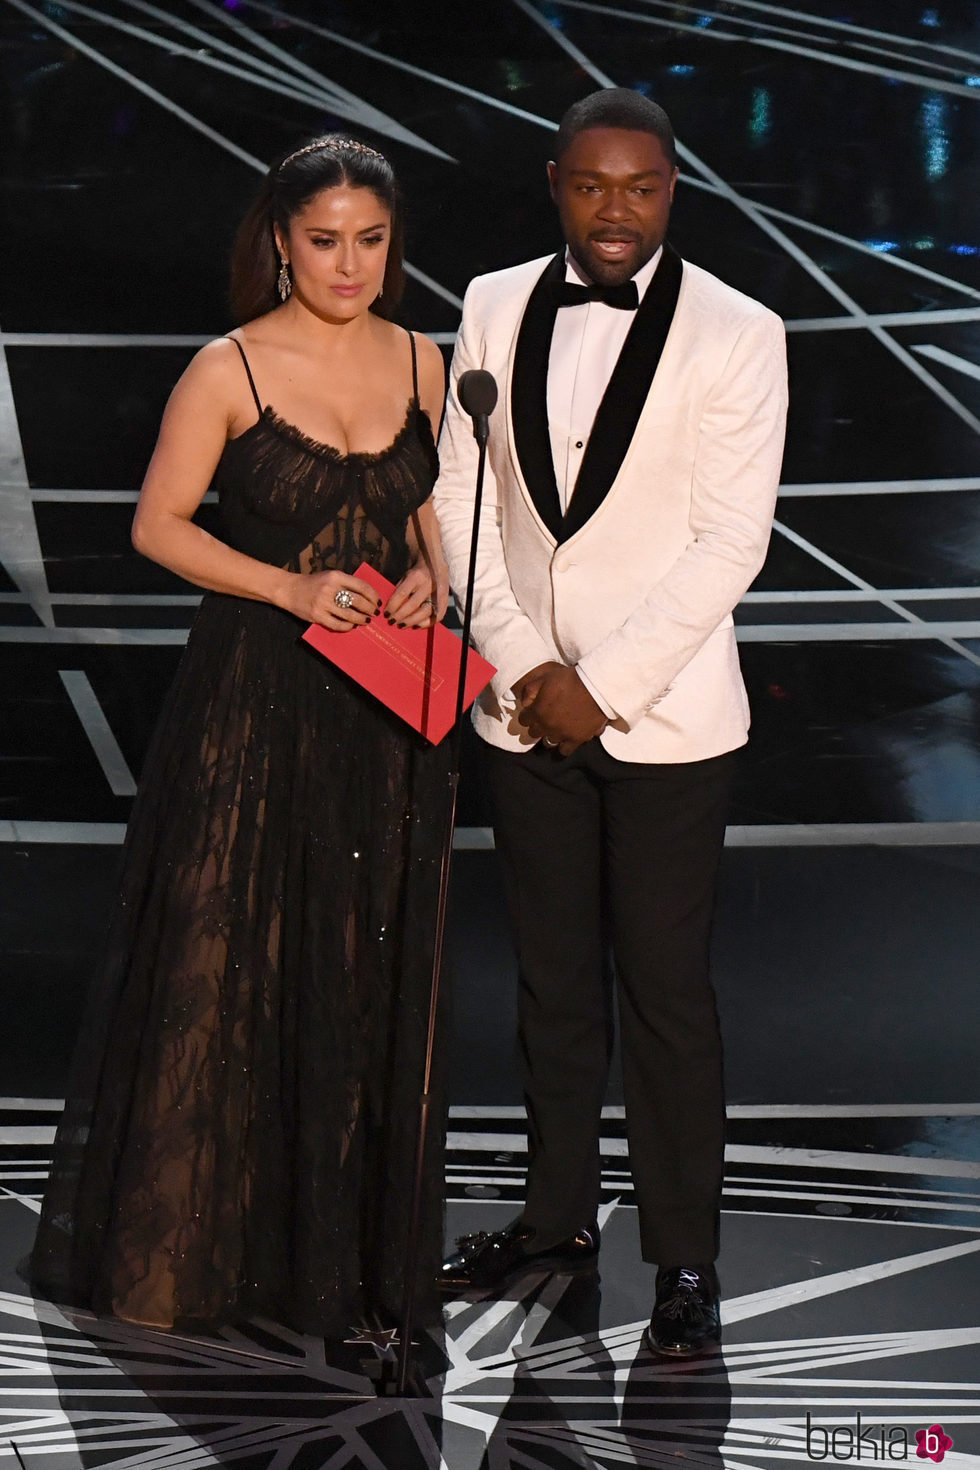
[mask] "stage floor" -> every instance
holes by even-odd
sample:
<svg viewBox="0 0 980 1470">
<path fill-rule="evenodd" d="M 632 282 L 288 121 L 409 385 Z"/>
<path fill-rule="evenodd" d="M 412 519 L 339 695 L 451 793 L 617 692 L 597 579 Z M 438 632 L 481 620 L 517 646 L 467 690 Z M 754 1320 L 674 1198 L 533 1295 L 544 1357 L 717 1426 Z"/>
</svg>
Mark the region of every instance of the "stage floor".
<svg viewBox="0 0 980 1470">
<path fill-rule="evenodd" d="M 357 1356 L 373 1349 L 353 1346 L 325 1353 L 321 1340 L 298 1338 L 269 1323 L 208 1338 L 178 1338 L 66 1314 L 31 1302 L 8 1284 L 1 1296 L 3 1432 L 29 1470 L 105 1466 L 363 1467 L 367 1470 L 462 1470 L 681 1465 L 754 1467 L 813 1463 L 832 1441 L 841 1459 L 864 1438 L 862 1459 L 872 1459 L 868 1438 L 896 1459 L 916 1462 L 916 1432 L 939 1423 L 954 1443 L 946 1463 L 971 1466 L 980 1460 L 976 1399 L 978 1374 L 976 1194 L 971 1226 L 858 1219 L 834 1213 L 840 1175 L 814 1170 L 807 1187 L 828 1190 L 826 1213 L 726 1213 L 723 1226 L 724 1354 L 685 1364 L 653 1359 L 640 1342 L 645 1316 L 633 1210 L 624 1204 L 606 1206 L 600 1280 L 526 1277 L 500 1301 L 455 1303 L 443 1333 L 425 1337 L 416 1352 L 428 1376 L 424 1397 L 379 1399 Z M 494 1227 L 509 1217 L 509 1206 L 467 1202 L 450 1208 L 450 1228 Z M 1 1242 L 5 1253 L 30 1239 L 29 1219 L 12 1202 Z M 933 1195 L 963 1179 L 930 1178 L 928 1166 L 915 1180 Z"/>
<path fill-rule="evenodd" d="M 267 1323 L 205 1339 L 173 1338 L 32 1304 L 17 1268 L 30 1248 L 63 1079 L 82 988 L 113 887 L 114 850 L 45 847 L 0 849 L 4 893 L 35 899 L 0 936 L 12 971 L 0 1063 L 19 1091 L 0 1102 L 0 1458 L 11 1440 L 29 1469 L 122 1466 L 362 1467 L 366 1470 L 510 1470 L 690 1464 L 753 1467 L 812 1463 L 836 1425 L 842 1453 L 855 1430 L 915 1459 L 915 1431 L 940 1422 L 955 1444 L 949 1464 L 980 1464 L 980 1293 L 980 1104 L 975 1103 L 975 918 L 980 897 L 980 849 L 957 847 L 730 849 L 725 856 L 715 951 L 730 1104 L 720 1271 L 724 1296 L 724 1353 L 693 1364 L 657 1362 L 640 1343 L 652 1300 L 653 1270 L 640 1261 L 617 1077 L 613 1077 L 603 1131 L 603 1239 L 600 1281 L 534 1275 L 514 1283 L 502 1300 L 472 1298 L 447 1307 L 444 1335 L 424 1334 L 418 1350 L 429 1392 L 409 1402 L 377 1397 L 362 1363 L 385 1349 L 323 1344 Z M 465 850 L 456 854 L 449 958 L 455 1005 L 446 1236 L 505 1225 L 520 1209 L 525 1141 L 512 1042 L 514 964 L 506 945 L 493 853 Z"/>
</svg>

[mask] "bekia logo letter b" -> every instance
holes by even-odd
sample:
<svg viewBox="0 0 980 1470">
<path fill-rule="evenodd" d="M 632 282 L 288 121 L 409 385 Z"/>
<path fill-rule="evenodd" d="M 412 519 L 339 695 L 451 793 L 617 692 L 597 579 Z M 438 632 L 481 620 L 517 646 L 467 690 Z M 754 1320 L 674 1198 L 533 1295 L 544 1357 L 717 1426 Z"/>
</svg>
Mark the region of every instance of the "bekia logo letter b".
<svg viewBox="0 0 980 1470">
<path fill-rule="evenodd" d="M 953 1440 L 945 1434 L 941 1425 L 935 1424 L 928 1428 L 916 1431 L 915 1436 L 917 1443 L 916 1456 L 921 1459 L 930 1459 L 937 1463 L 942 1461 L 947 1451 L 952 1448 Z"/>
</svg>

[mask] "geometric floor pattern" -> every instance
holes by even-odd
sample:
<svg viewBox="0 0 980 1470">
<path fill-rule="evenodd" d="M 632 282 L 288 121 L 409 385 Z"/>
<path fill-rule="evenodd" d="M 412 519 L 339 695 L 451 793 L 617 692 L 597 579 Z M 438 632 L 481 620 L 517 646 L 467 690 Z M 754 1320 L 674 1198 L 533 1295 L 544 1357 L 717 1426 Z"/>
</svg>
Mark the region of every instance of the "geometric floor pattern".
<svg viewBox="0 0 980 1470">
<path fill-rule="evenodd" d="M 958 1143 L 959 1158 L 921 1157 L 906 1140 L 922 1130 L 912 1108 L 847 1119 L 864 1150 L 798 1147 L 800 1119 L 767 1119 L 766 1137 L 787 1128 L 789 1147 L 730 1143 L 722 1237 L 724 1351 L 688 1365 L 655 1360 L 641 1343 L 653 1280 L 638 1256 L 634 1208 L 615 1189 L 617 1109 L 608 1110 L 600 1278 L 527 1275 L 497 1300 L 472 1296 L 447 1305 L 443 1331 L 425 1334 L 415 1352 L 426 1391 L 415 1398 L 379 1397 L 366 1364 L 392 1355 L 383 1345 L 325 1344 L 264 1321 L 202 1337 L 161 1334 L 31 1301 L 15 1273 L 29 1246 L 51 1128 L 9 1120 L 3 1128 L 2 1281 L 0 1296 L 0 1459 L 46 1469 L 238 1466 L 245 1470 L 423 1470 L 610 1470 L 621 1465 L 765 1467 L 851 1459 L 918 1462 L 916 1434 L 942 1426 L 948 1466 L 980 1464 L 980 1108 L 930 1120 Z M 451 1135 L 448 1234 L 499 1226 L 512 1217 L 518 1184 L 500 1144 L 516 1145 L 518 1121 L 468 1108 Z M 40 1116 L 27 1099 L 10 1100 L 6 1120 Z M 763 1125 L 734 1111 L 732 1133 L 746 1137 Z M 818 1142 L 828 1122 L 813 1109 L 807 1125 Z M 496 1153 L 488 1167 L 477 1164 L 479 1138 Z M 869 1150 L 876 1133 L 892 1151 Z"/>
<path fill-rule="evenodd" d="M 681 1366 L 654 1360 L 640 1343 L 645 1318 L 600 1327 L 600 1288 L 567 1278 L 527 1278 L 503 1302 L 454 1304 L 440 1339 L 425 1344 L 428 1355 L 449 1360 L 427 1380 L 428 1395 L 413 1399 L 380 1398 L 355 1362 L 326 1361 L 323 1343 L 267 1324 L 205 1340 L 173 1337 L 63 1312 L 11 1293 L 0 1298 L 3 1436 L 26 1466 L 184 1467 L 228 1464 L 272 1470 L 350 1466 L 371 1470 L 445 1466 L 460 1470 L 673 1464 L 763 1466 L 823 1460 L 829 1435 L 840 1459 L 848 1442 L 879 1445 L 878 1460 L 915 1458 L 915 1432 L 939 1423 L 953 1442 L 948 1465 L 980 1465 L 980 1326 L 931 1328 L 922 1303 L 946 1304 L 950 1293 L 976 1281 L 980 1239 L 910 1238 L 900 1227 L 881 1226 L 846 1237 L 849 1226 L 797 1220 L 768 1233 L 771 1288 L 726 1295 L 724 1354 Z M 823 1275 L 792 1275 L 816 1248 L 832 1254 L 835 1268 Z M 864 1316 L 888 1327 L 870 1333 L 853 1324 Z"/>
</svg>

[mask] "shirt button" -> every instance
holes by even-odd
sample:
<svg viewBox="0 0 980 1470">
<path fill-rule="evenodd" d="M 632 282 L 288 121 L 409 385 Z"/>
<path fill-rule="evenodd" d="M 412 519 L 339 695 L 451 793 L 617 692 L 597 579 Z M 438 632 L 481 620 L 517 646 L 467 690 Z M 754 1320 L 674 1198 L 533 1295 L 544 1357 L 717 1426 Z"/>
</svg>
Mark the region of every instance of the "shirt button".
<svg viewBox="0 0 980 1470">
<path fill-rule="evenodd" d="M 575 446 L 578 450 L 583 448 L 583 441 L 576 441 Z"/>
</svg>

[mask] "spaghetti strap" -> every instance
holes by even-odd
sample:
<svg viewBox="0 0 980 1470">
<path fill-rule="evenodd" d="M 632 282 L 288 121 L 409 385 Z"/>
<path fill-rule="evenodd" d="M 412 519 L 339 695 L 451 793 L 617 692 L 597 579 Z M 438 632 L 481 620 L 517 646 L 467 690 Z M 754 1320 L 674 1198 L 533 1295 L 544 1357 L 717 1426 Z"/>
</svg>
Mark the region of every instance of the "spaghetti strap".
<svg viewBox="0 0 980 1470">
<path fill-rule="evenodd" d="M 244 365 L 248 380 L 258 413 L 260 417 L 263 415 L 263 406 L 257 392 L 252 373 L 245 353 L 241 344 L 236 338 L 229 335 L 226 339 L 233 342 L 240 354 Z M 413 354 L 414 352 L 414 340 L 413 342 Z"/>
<path fill-rule="evenodd" d="M 419 388 L 418 375 L 417 352 L 415 337 L 413 332 L 409 331 L 408 333 L 410 340 L 412 356 L 413 390 L 413 398 L 416 404 L 419 402 Z"/>
</svg>

